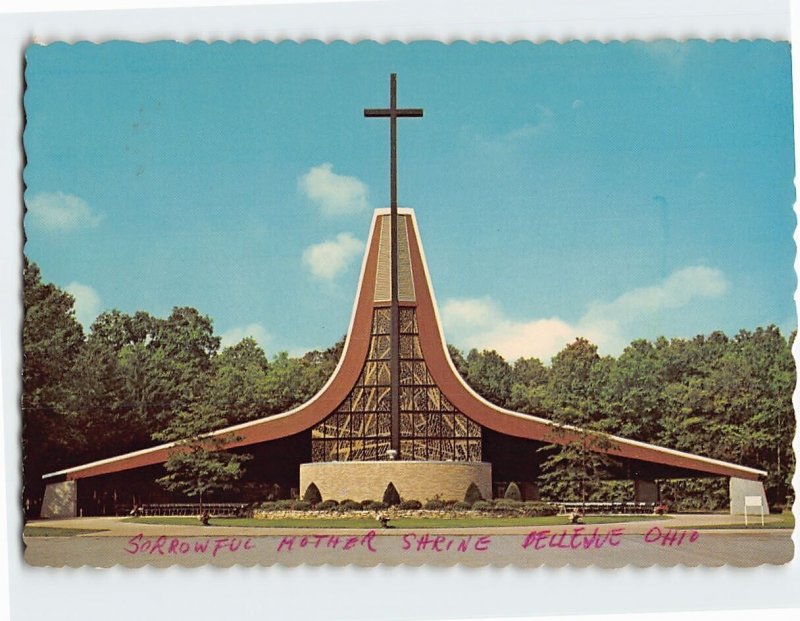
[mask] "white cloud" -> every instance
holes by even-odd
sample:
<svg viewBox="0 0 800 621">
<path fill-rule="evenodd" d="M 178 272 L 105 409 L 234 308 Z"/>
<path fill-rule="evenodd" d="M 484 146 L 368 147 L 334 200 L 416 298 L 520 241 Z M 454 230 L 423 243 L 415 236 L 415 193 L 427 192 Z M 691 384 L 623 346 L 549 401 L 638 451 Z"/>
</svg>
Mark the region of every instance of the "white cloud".
<svg viewBox="0 0 800 621">
<path fill-rule="evenodd" d="M 597 344 L 603 353 L 618 354 L 637 335 L 628 333 L 630 329 L 640 322 L 656 317 L 663 311 L 684 307 L 701 298 L 719 298 L 728 291 L 728 283 L 721 271 L 703 266 L 693 266 L 676 271 L 660 284 L 630 290 L 610 302 L 596 301 L 591 303 L 582 317 L 574 325 L 557 317 L 520 321 L 508 317 L 497 304 L 488 298 L 448 300 L 442 307 L 443 322 L 449 339 L 467 348 L 494 349 L 509 360 L 524 356 L 534 356 L 546 361 L 579 335 Z"/>
<path fill-rule="evenodd" d="M 337 235 L 335 239 L 315 244 L 305 249 L 302 258 L 303 262 L 315 277 L 325 280 L 332 280 L 345 271 L 354 259 L 363 253 L 365 244 L 348 232 L 344 232 Z"/>
<path fill-rule="evenodd" d="M 318 206 L 323 214 L 330 216 L 344 215 L 361 212 L 368 208 L 368 188 L 362 181 L 355 177 L 335 174 L 331 163 L 324 163 L 318 166 L 313 167 L 298 179 L 298 187 L 308 198 Z"/>
<path fill-rule="evenodd" d="M 527 122 L 520 127 L 511 131 L 506 134 L 506 138 L 512 140 L 521 140 L 533 138 L 543 133 L 551 130 L 555 128 L 555 115 L 551 109 L 537 103 L 534 107 L 535 117 L 532 122 Z"/>
<path fill-rule="evenodd" d="M 252 337 L 266 352 L 267 346 L 273 341 L 273 336 L 261 325 L 257 323 L 253 323 L 245 326 L 236 326 L 229 329 L 220 335 L 222 348 L 230 347 L 237 344 L 246 337 Z"/>
<path fill-rule="evenodd" d="M 573 110 L 576 110 L 582 108 L 585 104 L 583 100 L 579 99 L 576 99 L 572 102 L 571 106 Z"/>
<path fill-rule="evenodd" d="M 31 223 L 39 228 L 52 232 L 73 230 L 80 227 L 96 227 L 102 218 L 92 212 L 88 204 L 81 197 L 61 192 L 40 192 L 25 200 Z"/>
<path fill-rule="evenodd" d="M 78 321 L 83 325 L 85 329 L 89 328 L 99 314 L 101 309 L 101 298 L 95 289 L 88 285 L 73 281 L 66 286 L 66 291 L 75 298 L 75 314 Z"/>
</svg>

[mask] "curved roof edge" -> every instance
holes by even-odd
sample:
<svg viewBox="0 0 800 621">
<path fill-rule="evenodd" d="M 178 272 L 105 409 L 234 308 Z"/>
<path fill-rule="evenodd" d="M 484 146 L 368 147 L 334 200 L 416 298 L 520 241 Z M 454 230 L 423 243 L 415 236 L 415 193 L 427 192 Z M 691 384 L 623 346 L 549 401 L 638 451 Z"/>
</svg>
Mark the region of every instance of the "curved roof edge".
<svg viewBox="0 0 800 621">
<path fill-rule="evenodd" d="M 398 213 L 409 217 L 411 224 L 409 235 L 413 278 L 417 297 L 416 308 L 423 356 L 436 383 L 455 407 L 480 424 L 500 433 L 557 444 L 567 444 L 586 432 L 577 427 L 558 424 L 546 419 L 505 409 L 491 403 L 475 392 L 458 373 L 448 351 L 420 237 L 414 210 L 400 207 Z M 379 235 L 377 228 L 380 216 L 389 214 L 388 207 L 374 211 L 351 318 L 342 355 L 333 373 L 324 386 L 306 403 L 282 413 L 217 430 L 209 436 L 233 435 L 235 439 L 225 443 L 225 448 L 234 448 L 276 439 L 304 431 L 320 421 L 337 408 L 355 384 L 367 354 L 372 314 Z M 754 479 L 768 475 L 765 471 L 612 435 L 604 435 L 611 447 L 606 452 L 615 456 L 657 463 L 714 475 Z M 171 442 L 46 474 L 43 479 L 59 478 L 78 479 L 161 463 L 167 460 L 170 452 L 180 443 Z"/>
</svg>

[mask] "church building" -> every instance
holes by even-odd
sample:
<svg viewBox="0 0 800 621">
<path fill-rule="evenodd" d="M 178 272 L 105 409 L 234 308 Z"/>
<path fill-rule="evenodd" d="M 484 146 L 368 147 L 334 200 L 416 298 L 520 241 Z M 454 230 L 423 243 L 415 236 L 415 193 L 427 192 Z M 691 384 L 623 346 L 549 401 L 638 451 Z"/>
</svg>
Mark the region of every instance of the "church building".
<svg viewBox="0 0 800 621">
<path fill-rule="evenodd" d="M 541 446 L 567 444 L 588 437 L 578 428 L 560 426 L 546 419 L 500 408 L 478 395 L 458 374 L 447 348 L 414 212 L 397 206 L 396 159 L 396 119 L 423 116 L 420 109 L 397 109 L 395 79 L 392 75 L 390 108 L 365 110 L 365 116 L 389 118 L 391 130 L 391 207 L 374 212 L 343 354 L 337 367 L 323 388 L 307 402 L 290 411 L 219 430 L 212 434 L 225 439 L 224 448 L 252 454 L 247 476 L 301 496 L 313 482 L 324 499 L 381 499 L 390 482 L 403 498 L 424 501 L 434 498 L 463 500 L 468 486 L 476 484 L 484 498 L 497 497 L 512 480 L 519 486 L 525 499 L 538 499 L 537 480 L 544 457 Z M 165 493 L 154 483 L 175 446 L 172 442 L 47 474 L 42 517 L 63 517 L 99 513 L 98 494 L 128 504 L 152 502 Z M 657 480 L 696 477 L 729 477 L 732 512 L 741 512 L 745 496 L 759 495 L 766 506 L 763 484 L 764 471 L 615 436 L 608 436 L 594 449 L 609 454 L 617 466 L 613 477 L 634 481 L 635 501 L 658 501 Z"/>
</svg>

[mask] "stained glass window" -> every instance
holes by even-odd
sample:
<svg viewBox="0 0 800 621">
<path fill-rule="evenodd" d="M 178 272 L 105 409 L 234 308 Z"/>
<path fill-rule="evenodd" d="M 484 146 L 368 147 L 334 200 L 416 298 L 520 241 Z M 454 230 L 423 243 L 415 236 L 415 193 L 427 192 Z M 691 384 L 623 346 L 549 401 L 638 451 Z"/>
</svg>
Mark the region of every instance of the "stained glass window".
<svg viewBox="0 0 800 621">
<path fill-rule="evenodd" d="M 415 308 L 400 307 L 400 460 L 424 460 L 481 461 L 481 427 L 456 410 L 435 384 L 422 357 Z M 391 443 L 390 335 L 391 315 L 388 306 L 374 309 L 370 347 L 367 359 L 355 387 L 337 410 L 312 429 L 312 461 L 365 461 L 386 459 Z"/>
</svg>

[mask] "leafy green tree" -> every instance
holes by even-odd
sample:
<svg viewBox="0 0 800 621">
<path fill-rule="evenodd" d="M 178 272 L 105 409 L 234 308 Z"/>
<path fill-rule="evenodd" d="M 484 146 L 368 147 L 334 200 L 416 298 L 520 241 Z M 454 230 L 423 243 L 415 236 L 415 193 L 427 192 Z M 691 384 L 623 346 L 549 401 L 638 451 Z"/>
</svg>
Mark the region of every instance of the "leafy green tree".
<svg viewBox="0 0 800 621">
<path fill-rule="evenodd" d="M 461 351 L 453 345 L 448 344 L 447 347 L 450 357 L 458 373 L 466 380 L 469 372 L 467 363 Z"/>
<path fill-rule="evenodd" d="M 156 481 L 169 491 L 181 493 L 191 498 L 197 497 L 200 505 L 200 513 L 203 513 L 203 500 L 217 493 L 236 490 L 238 482 L 244 473 L 244 464 L 253 456 L 230 452 L 224 448 L 239 439 L 233 434 L 213 435 L 211 431 L 225 428 L 229 422 L 212 407 L 201 404 L 176 414 L 164 431 L 153 434 L 153 439 L 162 442 L 176 442 L 164 466 L 167 474 Z"/>
<path fill-rule="evenodd" d="M 535 358 L 527 358 L 521 357 L 514 363 L 512 373 L 512 384 L 509 405 L 511 409 L 539 416 L 548 416 L 548 411 L 546 406 L 547 398 L 547 387 L 549 379 L 549 369 L 539 360 Z"/>
<path fill-rule="evenodd" d="M 226 348 L 213 359 L 213 366 L 207 400 L 223 413 L 230 424 L 236 424 L 265 416 L 269 413 L 267 379 L 269 364 L 265 353 L 252 338 L 248 337 L 237 344 Z"/>
<path fill-rule="evenodd" d="M 43 284 L 38 266 L 26 259 L 24 263 L 23 280 L 24 312 L 22 340 L 23 346 L 22 373 L 22 444 L 24 467 L 24 495 L 32 513 L 36 511 L 43 492 L 42 474 L 73 464 L 85 449 L 87 442 L 83 432 L 73 381 L 75 366 L 84 345 L 83 330 L 75 318 L 73 297 L 52 284 Z"/>
<path fill-rule="evenodd" d="M 495 350 L 485 350 L 480 352 L 473 348 L 468 354 L 466 361 L 467 365 L 467 380 L 472 387 L 486 399 L 502 407 L 507 407 L 511 395 L 512 379 L 512 368 Z"/>
<path fill-rule="evenodd" d="M 547 497 L 560 500 L 573 499 L 585 502 L 602 489 L 603 481 L 609 477 L 614 461 L 608 454 L 612 446 L 607 434 L 607 429 L 610 425 L 601 408 L 600 393 L 612 370 L 613 362 L 609 359 L 601 359 L 597 352 L 597 346 L 582 338 L 578 338 L 553 357 L 548 384 L 548 406 L 551 412 L 550 418 L 557 424 L 551 439 L 552 443 L 542 448 L 546 456 L 541 466 L 541 492 Z"/>
</svg>

